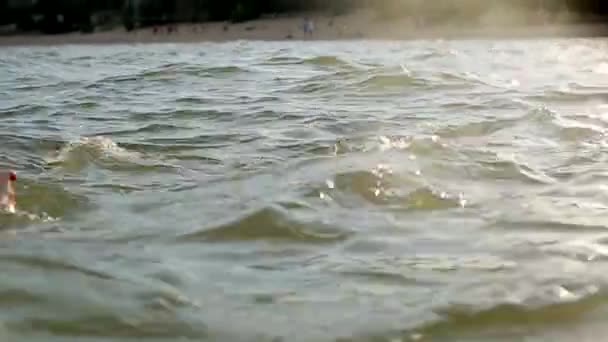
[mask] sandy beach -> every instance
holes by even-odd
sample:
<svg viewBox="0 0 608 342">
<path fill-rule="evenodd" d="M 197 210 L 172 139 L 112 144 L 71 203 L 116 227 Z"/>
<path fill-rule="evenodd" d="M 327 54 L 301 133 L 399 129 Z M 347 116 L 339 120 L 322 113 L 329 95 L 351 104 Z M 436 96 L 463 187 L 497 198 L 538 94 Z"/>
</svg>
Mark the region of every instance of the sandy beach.
<svg viewBox="0 0 608 342">
<path fill-rule="evenodd" d="M 472 23 L 468 25 L 458 24 L 428 25 L 420 24 L 417 18 L 383 19 L 372 11 L 362 10 L 339 16 L 332 16 L 325 13 L 301 14 L 276 17 L 268 17 L 242 23 L 214 22 L 198 23 L 184 23 L 173 25 L 174 30 L 169 33 L 168 26 L 150 27 L 142 28 L 129 32 L 120 27 L 114 29 L 85 34 L 77 33 L 50 35 L 32 34 L 10 35 L 0 36 L 0 46 L 83 44 L 155 43 L 166 42 L 219 42 L 237 40 L 260 40 L 271 41 L 294 40 L 340 40 L 359 39 L 382 40 L 439 39 L 468 38 L 524 38 L 547 37 L 587 37 L 608 36 L 608 26 L 603 24 L 584 23 L 552 24 L 532 23 L 514 20 L 500 23 L 494 18 L 488 18 L 485 23 Z M 314 21 L 315 28 L 313 34 L 307 36 L 302 29 L 306 15 Z"/>
</svg>

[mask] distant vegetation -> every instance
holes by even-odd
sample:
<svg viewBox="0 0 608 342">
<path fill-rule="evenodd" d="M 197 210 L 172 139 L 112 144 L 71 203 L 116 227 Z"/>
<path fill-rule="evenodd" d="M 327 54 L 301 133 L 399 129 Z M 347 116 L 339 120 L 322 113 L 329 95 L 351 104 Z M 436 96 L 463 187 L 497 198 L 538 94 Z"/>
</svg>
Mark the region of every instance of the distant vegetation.
<svg viewBox="0 0 608 342">
<path fill-rule="evenodd" d="M 0 0 L 0 25 L 15 24 L 20 31 L 34 30 L 50 33 L 74 31 L 91 32 L 96 29 L 121 25 L 129 30 L 152 25 L 181 22 L 224 21 L 240 22 L 255 19 L 266 14 L 292 13 L 306 11 L 328 11 L 334 14 L 341 14 L 357 7 L 375 8 L 381 18 L 390 19 L 405 15 L 417 15 L 421 13 L 431 13 L 436 20 L 459 20 L 464 21 L 477 18 L 492 7 L 507 7 L 534 10 L 542 8 L 549 13 L 556 13 L 566 9 L 586 19 L 590 15 L 608 15 L 608 1 L 604 0 Z"/>
</svg>

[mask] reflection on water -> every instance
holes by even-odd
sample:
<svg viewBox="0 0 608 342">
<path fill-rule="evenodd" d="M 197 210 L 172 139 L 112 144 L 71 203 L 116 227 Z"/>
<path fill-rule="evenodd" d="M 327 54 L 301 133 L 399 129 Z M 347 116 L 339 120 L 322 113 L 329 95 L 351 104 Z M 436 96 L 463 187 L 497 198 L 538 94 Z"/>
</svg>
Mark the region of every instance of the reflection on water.
<svg viewBox="0 0 608 342">
<path fill-rule="evenodd" d="M 0 334 L 3 340 L 60 341 L 74 340 L 121 341 L 130 338 L 162 340 L 300 341 L 323 340 L 354 341 L 567 341 L 602 336 L 605 320 L 608 261 L 606 162 L 607 95 L 605 44 L 604 40 L 569 40 L 535 41 L 309 42 L 244 42 L 186 45 L 77 46 L 3 49 L 0 54 L 0 167 L 19 171 L 17 214 L 0 213 Z"/>
</svg>

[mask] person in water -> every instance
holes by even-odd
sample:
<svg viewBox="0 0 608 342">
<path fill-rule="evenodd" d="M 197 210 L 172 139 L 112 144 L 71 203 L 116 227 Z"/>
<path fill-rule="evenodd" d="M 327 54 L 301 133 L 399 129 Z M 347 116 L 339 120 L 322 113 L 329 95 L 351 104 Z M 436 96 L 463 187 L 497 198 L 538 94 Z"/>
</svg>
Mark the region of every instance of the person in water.
<svg viewBox="0 0 608 342">
<path fill-rule="evenodd" d="M 15 171 L 10 171 L 0 170 L 0 210 L 5 210 L 9 212 L 14 213 L 16 204 L 16 198 L 14 184 L 17 178 Z"/>
</svg>

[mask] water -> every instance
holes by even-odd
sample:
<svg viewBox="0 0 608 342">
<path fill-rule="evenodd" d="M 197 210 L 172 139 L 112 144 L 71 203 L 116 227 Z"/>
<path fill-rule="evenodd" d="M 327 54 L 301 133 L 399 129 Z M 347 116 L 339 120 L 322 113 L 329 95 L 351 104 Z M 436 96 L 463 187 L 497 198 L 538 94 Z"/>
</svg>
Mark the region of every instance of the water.
<svg viewBox="0 0 608 342">
<path fill-rule="evenodd" d="M 183 45 L 129 45 L 2 48 L 0 54 L 0 167 L 18 170 L 18 213 L 0 215 L 0 338 L 7 341 L 423 341 L 590 341 L 604 333 L 608 306 L 607 139 L 608 117 L 608 43 L 604 39 L 561 39 L 536 41 L 286 42 L 242 42 Z"/>
</svg>

